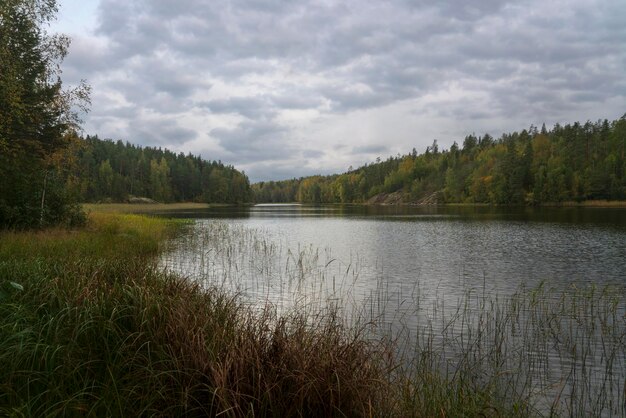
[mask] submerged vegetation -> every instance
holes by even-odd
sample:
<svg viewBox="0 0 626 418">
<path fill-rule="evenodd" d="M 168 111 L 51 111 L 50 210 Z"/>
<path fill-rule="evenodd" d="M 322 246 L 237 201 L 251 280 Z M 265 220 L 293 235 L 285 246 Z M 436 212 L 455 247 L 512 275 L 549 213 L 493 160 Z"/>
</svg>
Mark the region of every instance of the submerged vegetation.
<svg viewBox="0 0 626 418">
<path fill-rule="evenodd" d="M 92 213 L 84 230 L 51 229 L 44 232 L 2 232 L 0 245 L 0 415 L 17 416 L 119 415 L 256 416 L 452 416 L 623 415 L 626 344 L 623 289 L 585 289 L 557 294 L 546 289 L 523 290 L 500 301 L 470 290 L 451 312 L 442 304 L 392 306 L 382 284 L 379 290 L 348 313 L 338 285 L 326 288 L 332 297 L 279 308 L 269 300 L 261 304 L 219 284 L 230 262 L 232 276 L 249 262 L 240 250 L 256 261 L 252 268 L 274 274 L 273 265 L 280 250 L 258 232 L 226 228 L 220 223 L 211 224 L 199 240 L 218 269 L 204 271 L 205 281 L 164 270 L 157 257 L 160 251 L 173 251 L 164 240 L 188 224 L 132 215 Z M 277 275 L 277 280 L 293 280 L 304 289 L 313 289 L 334 264 L 328 264 L 311 249 L 291 253 L 285 276 Z M 419 316 L 432 318 L 428 326 L 410 319 Z M 211 252 L 212 245 L 223 249 L 219 254 Z"/>
</svg>

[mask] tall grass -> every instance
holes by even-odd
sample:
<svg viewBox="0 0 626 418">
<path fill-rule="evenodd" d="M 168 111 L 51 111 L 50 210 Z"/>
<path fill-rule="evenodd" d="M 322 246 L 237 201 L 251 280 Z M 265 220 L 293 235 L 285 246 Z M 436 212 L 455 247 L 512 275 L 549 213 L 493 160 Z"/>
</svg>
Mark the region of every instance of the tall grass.
<svg viewBox="0 0 626 418">
<path fill-rule="evenodd" d="M 385 414 L 403 416 L 626 416 L 626 292 L 624 287 L 595 287 L 555 289 L 545 285 L 531 289 L 521 288 L 511 295 L 487 295 L 484 288 L 467 288 L 462 298 L 452 300 L 420 287 L 418 281 L 412 289 L 392 289 L 382 273 L 355 255 L 343 262 L 335 259 L 329 249 L 322 250 L 308 246 L 289 247 L 284 238 L 240 225 L 221 222 L 198 223 L 192 233 L 180 236 L 166 252 L 161 264 L 167 269 L 184 273 L 201 286 L 217 285 L 238 293 L 253 306 L 270 301 L 282 312 L 308 312 L 309 317 L 321 310 L 335 306 L 345 328 L 357 327 L 365 341 L 376 341 L 384 346 L 393 368 L 385 377 L 394 406 Z"/>
<path fill-rule="evenodd" d="M 427 324 L 404 324 L 404 373 L 406 410 L 425 412 L 428 417 L 444 408 L 450 416 L 467 415 L 467 395 L 478 394 L 477 403 L 470 415 L 503 415 L 534 416 L 624 416 L 626 412 L 625 388 L 626 380 L 626 308 L 623 297 L 625 289 L 603 288 L 569 289 L 562 291 L 541 287 L 533 289 L 521 289 L 511 296 L 499 298 L 469 291 L 456 305 L 453 315 L 448 315 L 439 302 L 428 310 L 417 310 L 417 314 L 425 314 L 434 319 Z"/>
<path fill-rule="evenodd" d="M 278 316 L 274 307 L 251 310 L 236 297 L 218 288 L 203 287 L 157 268 L 155 257 L 163 241 L 175 228 L 165 221 L 137 216 L 92 214 L 87 230 L 72 231 L 58 230 L 30 233 L 2 233 L 0 241 L 0 279 L 4 292 L 0 307 L 0 415 L 17 416 L 269 416 L 363 416 L 387 408 L 384 348 L 363 340 L 358 330 L 345 328 L 331 309 L 315 317 L 296 313 Z"/>
</svg>

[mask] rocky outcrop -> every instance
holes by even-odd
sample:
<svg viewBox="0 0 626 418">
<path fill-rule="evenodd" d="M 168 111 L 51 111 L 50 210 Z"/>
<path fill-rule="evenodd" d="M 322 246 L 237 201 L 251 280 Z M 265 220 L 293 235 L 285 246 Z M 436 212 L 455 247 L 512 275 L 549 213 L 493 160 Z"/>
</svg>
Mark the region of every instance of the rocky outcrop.
<svg viewBox="0 0 626 418">
<path fill-rule="evenodd" d="M 366 201 L 366 204 L 371 205 L 395 205 L 404 203 L 403 200 L 403 194 L 400 190 L 392 193 L 381 193 L 374 196 Z"/>
<path fill-rule="evenodd" d="M 442 194 L 440 191 L 435 192 L 420 199 L 412 201 L 408 199 L 407 195 L 400 191 L 398 191 L 391 193 L 380 193 L 367 200 L 365 203 L 369 205 L 398 205 L 402 204 L 413 205 L 436 205 L 440 203 Z"/>
<path fill-rule="evenodd" d="M 130 196 L 129 198 L 128 196 L 127 202 L 131 204 L 151 204 L 158 203 L 158 202 L 154 200 L 149 198 L 143 197 Z"/>
<path fill-rule="evenodd" d="M 442 192 L 438 191 L 422 198 L 415 202 L 414 202 L 410 204 L 417 205 L 435 205 L 440 204 Z"/>
</svg>

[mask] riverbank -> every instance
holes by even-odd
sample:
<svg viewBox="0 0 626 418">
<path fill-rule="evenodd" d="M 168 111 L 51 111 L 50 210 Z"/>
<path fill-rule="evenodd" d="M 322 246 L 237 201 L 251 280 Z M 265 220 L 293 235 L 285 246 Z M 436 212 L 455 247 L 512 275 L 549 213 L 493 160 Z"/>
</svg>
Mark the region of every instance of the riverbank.
<svg viewBox="0 0 626 418">
<path fill-rule="evenodd" d="M 557 203 L 547 203 L 543 206 L 569 207 L 587 207 L 610 208 L 622 208 L 626 207 L 626 201 L 619 201 L 597 200 L 588 200 L 579 202 L 569 201 Z"/>
<path fill-rule="evenodd" d="M 223 204 L 213 204 L 190 202 L 182 202 L 178 203 L 99 203 L 86 203 L 82 204 L 83 209 L 88 213 L 92 212 L 101 213 L 132 213 L 141 214 L 152 213 L 167 210 L 197 210 L 208 209 L 214 207 L 226 207 L 231 205 Z"/>
</svg>

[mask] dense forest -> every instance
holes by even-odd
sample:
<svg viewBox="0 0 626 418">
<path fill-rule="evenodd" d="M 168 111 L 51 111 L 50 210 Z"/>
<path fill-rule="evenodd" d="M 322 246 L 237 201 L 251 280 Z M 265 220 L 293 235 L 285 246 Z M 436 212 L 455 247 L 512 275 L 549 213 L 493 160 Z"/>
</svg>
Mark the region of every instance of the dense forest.
<svg viewBox="0 0 626 418">
<path fill-rule="evenodd" d="M 622 200 L 626 198 L 626 114 L 617 120 L 557 125 L 548 131 L 545 126 L 502 135 L 498 140 L 487 134 L 481 136 L 467 135 L 460 147 L 456 142 L 447 150 L 440 150 L 436 141 L 419 156 L 415 149 L 407 155 L 391 157 L 384 161 L 380 160 L 340 175 L 308 177 L 283 181 L 257 183 L 252 186 L 256 202 L 349 203 L 372 202 L 530 204 L 601 199 Z"/>
<path fill-rule="evenodd" d="M 113 201 L 118 202 L 126 201 L 130 196 L 138 196 L 150 198 L 160 202 L 173 202 L 190 201 L 212 203 L 225 203 L 238 204 L 248 202 L 252 199 L 248 177 L 234 168 L 215 161 L 206 161 L 197 156 L 174 153 L 166 149 L 136 146 L 127 142 L 107 140 L 101 140 L 97 136 L 82 138 L 74 136 L 70 140 L 58 172 L 67 189 L 78 201 L 87 202 Z"/>
</svg>

